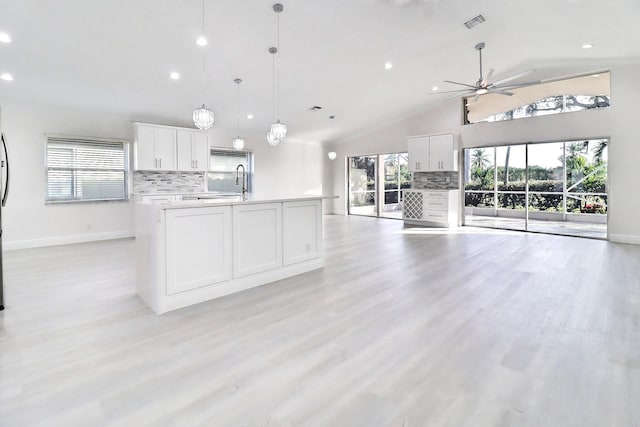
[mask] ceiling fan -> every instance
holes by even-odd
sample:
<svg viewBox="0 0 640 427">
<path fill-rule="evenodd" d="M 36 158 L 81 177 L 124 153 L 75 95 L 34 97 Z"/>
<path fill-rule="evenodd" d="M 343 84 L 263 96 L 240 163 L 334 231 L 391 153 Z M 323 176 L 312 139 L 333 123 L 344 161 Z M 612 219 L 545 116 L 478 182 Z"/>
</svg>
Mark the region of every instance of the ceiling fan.
<svg viewBox="0 0 640 427">
<path fill-rule="evenodd" d="M 490 93 L 494 93 L 507 96 L 511 96 L 515 94 L 509 90 L 512 89 L 527 86 L 539 83 L 540 82 L 532 82 L 509 85 L 503 84 L 531 73 L 533 70 L 523 72 L 492 82 L 491 80 L 494 70 L 490 68 L 486 75 L 483 75 L 482 58 L 482 51 L 485 47 L 485 43 L 482 42 L 475 45 L 475 49 L 478 50 L 479 55 L 480 77 L 474 85 L 447 80 L 445 82 L 467 87 L 463 89 L 449 91 L 436 92 L 440 94 L 445 93 L 459 93 L 463 98 L 475 95 L 474 102 L 479 96 Z"/>
</svg>

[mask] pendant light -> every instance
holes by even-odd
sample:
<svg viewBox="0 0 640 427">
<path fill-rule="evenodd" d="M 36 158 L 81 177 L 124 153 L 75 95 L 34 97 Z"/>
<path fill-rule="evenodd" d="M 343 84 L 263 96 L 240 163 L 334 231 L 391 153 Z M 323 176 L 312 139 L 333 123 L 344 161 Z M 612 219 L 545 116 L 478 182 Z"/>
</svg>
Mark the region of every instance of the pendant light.
<svg viewBox="0 0 640 427">
<path fill-rule="evenodd" d="M 285 139 L 287 132 L 287 125 L 280 122 L 280 105 L 279 90 L 280 86 L 279 55 L 280 28 L 279 21 L 279 17 L 284 8 L 282 4 L 277 3 L 273 5 L 273 9 L 277 17 L 277 28 L 276 47 L 272 47 L 268 50 L 273 56 L 273 81 L 274 103 L 274 123 L 271 124 L 270 129 L 267 135 L 267 140 L 270 145 L 275 146 L 277 145 Z"/>
<path fill-rule="evenodd" d="M 232 145 L 234 149 L 239 151 L 243 150 L 245 143 L 243 139 L 239 137 L 240 133 L 240 85 L 243 81 L 238 78 L 234 80 L 237 86 L 237 137 L 232 141 Z"/>
<path fill-rule="evenodd" d="M 197 108 L 193 110 L 193 119 L 194 123 L 198 129 L 205 130 L 209 129 L 214 124 L 214 113 L 210 110 L 206 108 L 204 103 L 201 108 Z M 203 47 L 207 45 L 206 39 L 204 36 L 204 27 L 205 17 L 204 0 L 202 0 L 202 35 L 195 41 L 199 46 Z M 203 91 L 204 93 L 205 65 L 205 57 L 203 51 L 202 58 L 202 81 Z"/>
<path fill-rule="evenodd" d="M 336 116 L 332 115 L 328 117 L 331 121 L 331 135 L 330 139 L 332 143 L 333 142 L 334 128 L 334 121 L 335 117 Z M 331 151 L 327 153 L 329 159 L 331 160 L 335 160 L 337 156 L 337 153 L 333 151 Z"/>
</svg>

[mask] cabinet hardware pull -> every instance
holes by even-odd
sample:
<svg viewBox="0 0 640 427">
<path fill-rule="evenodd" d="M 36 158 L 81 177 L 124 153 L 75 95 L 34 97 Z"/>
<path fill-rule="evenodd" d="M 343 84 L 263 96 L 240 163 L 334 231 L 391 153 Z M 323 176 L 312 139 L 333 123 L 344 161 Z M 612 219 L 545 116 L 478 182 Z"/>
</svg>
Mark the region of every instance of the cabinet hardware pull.
<svg viewBox="0 0 640 427">
<path fill-rule="evenodd" d="M 162 160 L 160 157 L 159 161 L 159 165 L 161 169 L 162 167 Z"/>
</svg>

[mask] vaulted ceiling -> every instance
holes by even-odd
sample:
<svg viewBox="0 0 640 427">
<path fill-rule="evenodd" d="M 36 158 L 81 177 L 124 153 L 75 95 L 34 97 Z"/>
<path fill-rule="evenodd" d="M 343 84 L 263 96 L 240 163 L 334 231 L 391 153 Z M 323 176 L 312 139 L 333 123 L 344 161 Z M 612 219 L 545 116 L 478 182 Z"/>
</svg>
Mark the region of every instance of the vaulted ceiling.
<svg viewBox="0 0 640 427">
<path fill-rule="evenodd" d="M 330 115 L 335 114 L 335 138 L 341 138 L 441 102 L 449 95 L 431 95 L 433 85 L 443 90 L 459 89 L 443 80 L 474 83 L 478 78 L 478 58 L 473 46 L 480 41 L 487 43 L 483 55 L 485 69 L 494 68 L 496 79 L 534 67 L 539 71 L 527 76 L 527 80 L 603 68 L 616 61 L 640 59 L 640 32 L 637 28 L 640 4 L 637 0 L 384 0 L 282 0 L 285 10 L 280 16 L 281 39 L 280 92 L 282 120 L 288 124 L 291 140 L 324 140 L 329 137 Z M 210 44 L 203 48 L 194 44 L 202 25 L 202 0 L 56 0 L 0 0 L 0 33 L 7 32 L 13 40 L 10 44 L 0 43 L 0 73 L 12 73 L 13 82 L 0 81 L 0 101 L 88 109 L 142 121 L 191 126 L 191 110 L 204 103 L 216 113 L 215 131 L 234 134 L 236 125 L 236 78 L 244 79 L 241 88 L 242 134 L 258 138 L 265 133 L 273 115 L 272 58 L 267 50 L 276 40 L 276 14 L 272 11 L 273 0 L 205 0 L 205 32 Z M 487 21 L 469 30 L 462 23 L 481 13 Z M 179 81 L 168 78 L 171 71 L 180 72 Z M 309 112 L 310 106 L 322 106 L 320 112 Z M 580 48 L 586 42 L 596 45 L 591 49 Z M 391 62 L 394 67 L 386 71 L 384 63 Z M 202 58 L 206 75 L 202 82 Z M 248 112 L 256 118 L 247 121 Z"/>
</svg>

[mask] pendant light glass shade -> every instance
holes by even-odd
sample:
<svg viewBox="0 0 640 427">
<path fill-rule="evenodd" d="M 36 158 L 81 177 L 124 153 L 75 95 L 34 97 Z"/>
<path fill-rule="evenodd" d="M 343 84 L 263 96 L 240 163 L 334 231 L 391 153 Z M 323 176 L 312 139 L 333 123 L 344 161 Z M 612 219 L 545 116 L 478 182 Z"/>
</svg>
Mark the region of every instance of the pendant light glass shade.
<svg viewBox="0 0 640 427">
<path fill-rule="evenodd" d="M 267 133 L 267 142 L 272 146 L 277 146 L 281 141 L 280 139 L 275 136 L 272 132 L 268 132 L 270 133 Z"/>
<path fill-rule="evenodd" d="M 271 123 L 270 131 L 275 137 L 281 140 L 283 140 L 286 136 L 287 132 L 287 128 L 286 124 L 282 123 L 281 123 L 279 119 L 276 123 L 272 124 Z"/>
<path fill-rule="evenodd" d="M 234 140 L 233 138 L 232 144 L 233 148 L 238 151 L 243 150 L 245 143 L 245 141 L 241 138 L 235 138 Z"/>
<path fill-rule="evenodd" d="M 201 108 L 198 108 L 193 111 L 193 119 L 194 123 L 198 129 L 205 130 L 211 128 L 214 122 L 214 113 L 206 108 L 204 103 Z"/>
</svg>

